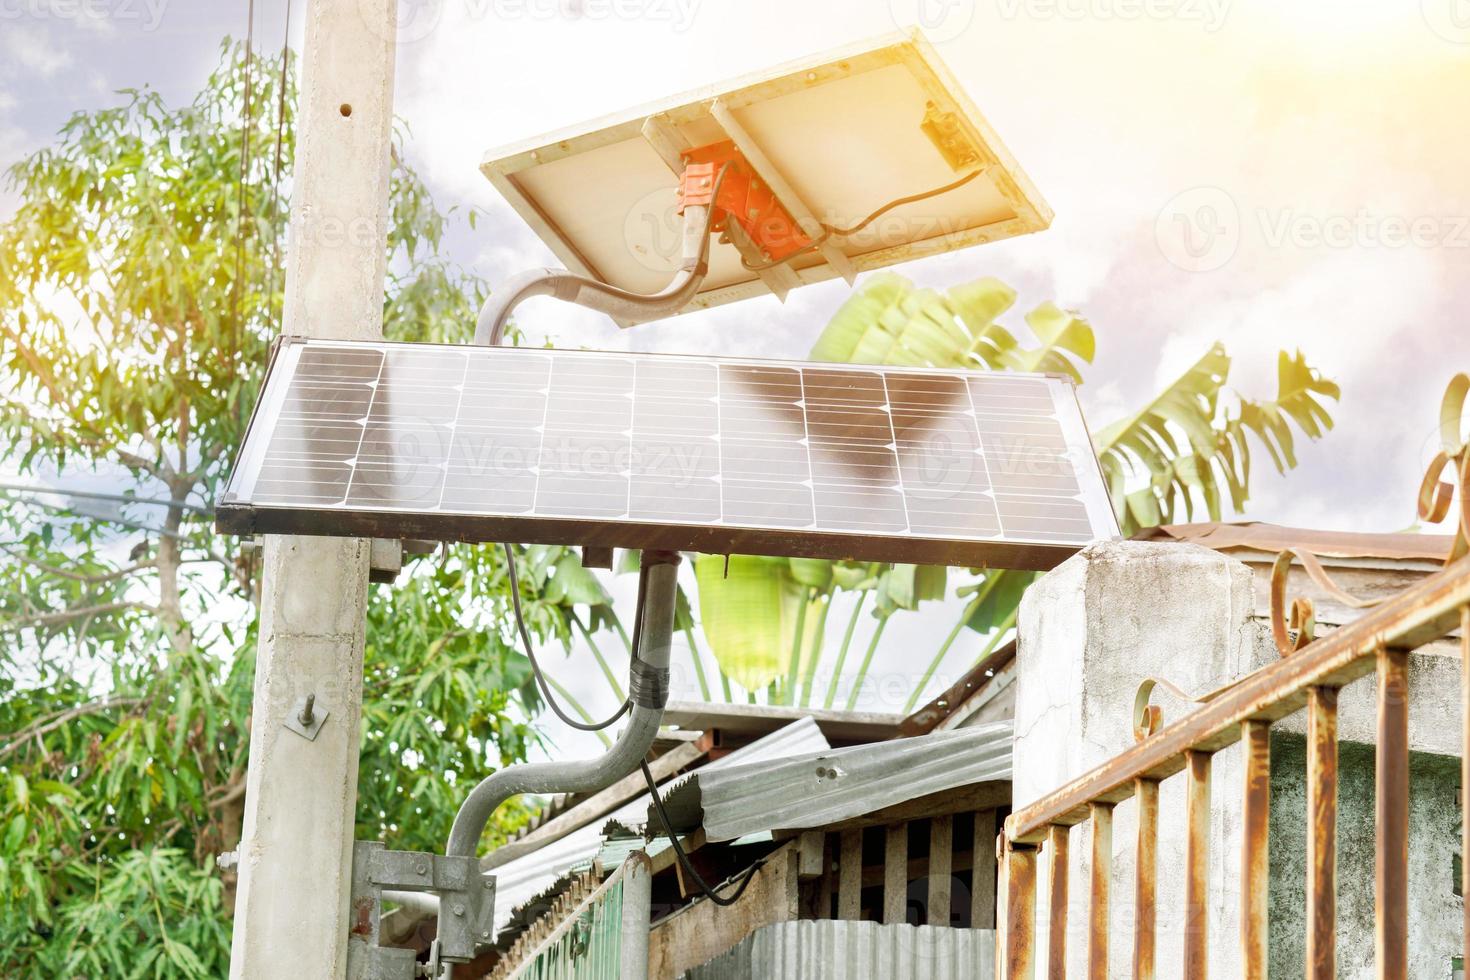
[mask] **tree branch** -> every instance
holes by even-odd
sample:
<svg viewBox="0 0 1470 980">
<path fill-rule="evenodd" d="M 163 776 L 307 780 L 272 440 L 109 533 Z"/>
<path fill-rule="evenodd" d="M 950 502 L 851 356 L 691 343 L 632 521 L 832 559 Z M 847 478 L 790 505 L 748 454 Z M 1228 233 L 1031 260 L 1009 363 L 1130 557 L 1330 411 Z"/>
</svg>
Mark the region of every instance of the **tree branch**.
<svg viewBox="0 0 1470 980">
<path fill-rule="evenodd" d="M 125 698 L 123 699 L 106 699 L 89 703 L 67 710 L 45 722 L 38 722 L 16 734 L 9 743 L 0 748 L 0 760 L 3 760 L 31 738 L 39 738 L 81 717 L 98 713 L 117 708 L 137 707 L 148 703 L 150 698 Z"/>
<path fill-rule="evenodd" d="M 93 574 L 83 574 L 45 563 L 30 557 L 10 547 L 0 546 L 0 550 L 25 563 L 48 573 L 69 580 L 89 584 L 97 584 L 114 580 L 156 567 L 156 561 L 143 562 L 124 569 L 109 572 Z"/>
<path fill-rule="evenodd" d="M 243 778 L 233 784 L 226 786 L 222 795 L 207 804 L 207 808 L 211 810 L 219 809 L 244 797 L 246 793 L 247 781 Z"/>
<path fill-rule="evenodd" d="M 101 615 L 113 612 L 136 609 L 157 615 L 160 611 L 157 607 L 146 603 L 122 601 L 94 606 L 69 609 L 57 612 L 34 615 L 6 625 L 4 629 L 14 629 L 26 626 L 48 626 L 84 617 Z"/>
</svg>

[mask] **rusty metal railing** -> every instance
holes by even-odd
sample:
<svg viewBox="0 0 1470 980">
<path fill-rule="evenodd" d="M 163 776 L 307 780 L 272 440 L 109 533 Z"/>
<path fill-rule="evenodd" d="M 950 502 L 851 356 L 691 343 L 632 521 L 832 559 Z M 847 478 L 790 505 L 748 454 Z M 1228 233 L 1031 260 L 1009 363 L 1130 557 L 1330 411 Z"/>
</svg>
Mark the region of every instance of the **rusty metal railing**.
<svg viewBox="0 0 1470 980">
<path fill-rule="evenodd" d="M 1290 556 L 1278 563 L 1273 583 L 1273 632 L 1283 658 L 1204 698 L 1201 707 L 1166 727 L 1143 693 L 1134 714 L 1138 742 L 1106 763 L 1009 816 L 1000 840 L 998 978 L 1028 980 L 1035 974 L 1038 856 L 1048 850 L 1049 974 L 1065 976 L 1068 883 L 1067 830 L 1088 822 L 1092 830 L 1086 958 L 1089 978 L 1108 977 L 1113 807 L 1130 798 L 1137 799 L 1137 821 L 1133 976 L 1152 979 L 1156 965 L 1156 882 L 1160 782 L 1177 777 L 1186 781 L 1183 976 L 1196 980 L 1206 977 L 1210 941 L 1206 894 L 1210 874 L 1209 817 L 1212 791 L 1241 792 L 1243 840 L 1240 862 L 1240 946 L 1245 978 L 1267 976 L 1269 916 L 1270 733 L 1272 724 L 1301 710 L 1306 712 L 1307 879 L 1306 898 L 1306 976 L 1335 978 L 1337 914 L 1338 689 L 1376 671 L 1375 940 L 1377 977 L 1406 978 L 1408 966 L 1409 705 L 1409 651 L 1461 631 L 1461 812 L 1470 812 L 1470 499 L 1470 448 L 1459 431 L 1470 380 L 1461 374 L 1451 385 L 1442 414 L 1445 448 L 1436 458 L 1420 494 L 1420 514 L 1426 520 L 1446 517 L 1457 489 L 1460 497 L 1458 528 L 1446 567 L 1338 629 L 1315 639 L 1310 602 L 1293 603 L 1288 633 L 1284 579 Z M 1244 777 L 1240 788 L 1211 787 L 1212 755 L 1237 742 L 1244 742 Z M 1320 572 L 1311 556 L 1297 555 L 1315 580 Z M 1470 896 L 1470 860 L 1462 870 L 1464 893 Z M 1467 901 L 1465 938 L 1470 963 L 1470 906 Z M 1464 821 L 1464 853 L 1470 854 L 1470 821 Z M 1456 485 L 1439 481 L 1444 470 L 1451 468 Z"/>
</svg>

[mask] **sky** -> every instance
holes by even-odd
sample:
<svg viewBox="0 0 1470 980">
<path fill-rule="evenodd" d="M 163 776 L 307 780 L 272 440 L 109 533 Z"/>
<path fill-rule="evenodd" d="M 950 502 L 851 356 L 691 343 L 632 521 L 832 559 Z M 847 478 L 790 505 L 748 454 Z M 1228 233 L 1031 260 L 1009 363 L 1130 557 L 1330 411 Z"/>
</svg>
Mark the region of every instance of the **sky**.
<svg viewBox="0 0 1470 980">
<path fill-rule="evenodd" d="M 1097 330 L 1098 355 L 1080 395 L 1095 429 L 1136 408 L 1219 340 L 1234 357 L 1233 385 L 1251 397 L 1273 396 L 1276 352 L 1299 349 L 1344 391 L 1335 433 L 1299 451 L 1301 467 L 1286 480 L 1261 471 L 1247 516 L 1297 526 L 1389 531 L 1412 524 L 1414 493 L 1434 447 L 1438 399 L 1453 372 L 1470 367 L 1470 133 L 1463 112 L 1470 86 L 1470 0 L 744 0 L 402 0 L 395 105 L 407 128 L 406 154 L 427 178 L 440 206 L 479 205 L 490 218 L 450 243 L 456 258 L 493 283 L 554 260 L 476 169 L 487 150 L 735 76 L 918 24 L 1057 214 L 1046 232 L 907 264 L 897 271 L 923 284 L 943 287 L 991 274 L 1018 288 L 1018 312 L 1049 300 L 1081 312 Z M 45 145 L 72 111 L 110 104 L 117 89 L 148 84 L 183 102 L 215 64 L 220 38 L 246 32 L 246 0 L 0 0 L 0 165 Z M 522 327 L 567 346 L 799 358 L 849 291 L 839 281 L 797 290 L 784 305 L 768 297 L 624 331 L 595 315 L 540 299 L 522 308 Z M 894 664 L 951 624 L 939 614 L 890 635 L 884 649 Z M 281 43 L 286 0 L 256 0 L 256 42 L 275 51 Z M 296 0 L 291 35 L 299 40 L 306 0 Z M 0 217 L 12 203 L 0 190 Z"/>
</svg>

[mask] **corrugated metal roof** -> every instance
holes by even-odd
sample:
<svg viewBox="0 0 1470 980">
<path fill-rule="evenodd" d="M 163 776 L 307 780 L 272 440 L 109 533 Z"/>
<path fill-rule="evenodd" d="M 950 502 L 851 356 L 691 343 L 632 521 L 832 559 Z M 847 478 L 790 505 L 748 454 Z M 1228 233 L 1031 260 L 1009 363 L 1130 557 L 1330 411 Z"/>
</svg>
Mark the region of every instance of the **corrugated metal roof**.
<svg viewBox="0 0 1470 980">
<path fill-rule="evenodd" d="M 987 688 L 999 672 L 1014 661 L 1018 644 L 1014 637 L 967 671 L 955 684 L 904 719 L 900 726 L 898 734 L 905 737 L 927 734 L 943 726 L 945 722 L 968 702 Z"/>
<path fill-rule="evenodd" d="M 646 825 L 649 796 L 644 792 L 611 814 L 606 820 L 584 826 L 492 871 L 496 881 L 496 931 L 511 920 L 513 910 L 543 893 L 568 871 L 591 863 L 602 846 L 605 826 L 613 821 L 638 830 Z M 829 745 L 815 721 L 804 717 L 698 770 L 707 772 L 748 763 L 759 764 L 829 749 Z"/>
<path fill-rule="evenodd" d="M 671 848 L 667 838 L 660 833 L 650 841 L 641 836 L 633 837 L 611 837 L 605 840 L 595 859 L 597 865 L 605 872 L 618 866 L 633 852 L 644 851 L 651 859 Z M 771 832 L 760 832 L 729 842 L 732 847 L 757 844 L 768 845 L 774 841 Z"/>
<path fill-rule="evenodd" d="M 796 720 L 809 716 L 816 721 L 828 740 L 846 744 L 879 741 L 894 737 L 903 718 L 901 714 L 819 709 L 804 707 L 681 701 L 672 701 L 665 708 L 664 723 L 686 729 L 702 731 L 718 730 L 748 735 L 772 732 Z"/>
<path fill-rule="evenodd" d="M 778 923 L 761 928 L 727 952 L 683 975 L 684 980 L 747 980 L 752 977 L 778 977 L 787 980 L 994 980 L 995 934 L 992 930 L 955 929 L 901 924 L 885 925 L 871 921 L 811 920 Z"/>
<path fill-rule="evenodd" d="M 1410 533 L 1367 533 L 1293 528 L 1259 522 L 1207 522 L 1163 526 L 1143 530 L 1135 537 L 1145 540 L 1173 540 L 1190 542 L 1221 551 L 1248 550 L 1274 554 L 1292 547 L 1304 548 L 1323 559 L 1373 559 L 1414 562 L 1442 562 L 1448 555 L 1452 541 L 1451 536 Z"/>
<path fill-rule="evenodd" d="M 707 767 L 681 779 L 665 797 L 671 819 L 682 832 L 702 825 L 709 841 L 728 841 L 757 831 L 818 827 L 855 817 L 924 795 L 973 784 L 1011 778 L 1012 723 L 999 723 L 805 755 L 778 763 Z"/>
</svg>

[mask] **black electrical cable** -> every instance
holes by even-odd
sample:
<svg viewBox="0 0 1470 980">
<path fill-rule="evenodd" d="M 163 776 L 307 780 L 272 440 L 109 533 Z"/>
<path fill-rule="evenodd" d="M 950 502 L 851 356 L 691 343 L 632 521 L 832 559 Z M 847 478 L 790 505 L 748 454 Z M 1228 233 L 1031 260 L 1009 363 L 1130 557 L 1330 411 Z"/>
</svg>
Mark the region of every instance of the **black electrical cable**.
<svg viewBox="0 0 1470 980">
<path fill-rule="evenodd" d="M 823 234 L 810 244 L 778 261 L 760 264 L 752 264 L 742 259 L 742 264 L 747 270 L 759 272 L 768 270 L 819 248 L 831 238 L 851 237 L 861 232 L 885 214 L 899 207 L 933 198 L 963 187 L 981 175 L 985 171 L 977 169 L 953 182 L 928 191 L 894 200 L 877 209 L 855 225 L 844 228 L 821 223 Z"/>
<path fill-rule="evenodd" d="M 535 655 L 533 642 L 525 622 L 519 594 L 519 585 L 513 549 L 509 543 L 504 543 L 509 582 L 516 625 L 536 680 L 544 698 L 553 711 L 564 723 L 577 730 L 594 732 L 609 728 L 632 708 L 632 699 L 626 699 L 613 715 L 600 723 L 586 723 L 575 720 L 564 711 L 557 701 Z M 640 651 L 641 631 L 646 591 L 646 571 L 641 569 L 632 652 L 632 656 L 637 657 Z"/>
<path fill-rule="evenodd" d="M 732 906 L 746 890 L 764 861 L 758 861 L 745 872 L 734 892 L 727 896 L 720 896 L 695 869 L 673 829 L 672 824 L 657 789 L 656 783 L 647 763 L 642 761 L 640 767 L 665 834 L 673 849 L 685 873 L 709 900 L 722 907 Z"/>
<path fill-rule="evenodd" d="M 242 309 L 242 293 L 245 274 L 246 245 L 244 232 L 249 204 L 249 191 L 248 182 L 252 163 L 253 81 L 255 5 L 254 0 L 247 0 L 247 25 L 243 71 L 243 99 L 240 164 L 237 183 L 236 248 L 234 278 L 231 300 L 234 320 L 233 353 L 238 353 L 244 346 L 244 315 Z M 244 399 L 238 402 L 240 412 L 244 412 Z"/>
<path fill-rule="evenodd" d="M 936 197 L 960 188 L 980 176 L 983 170 L 977 169 L 953 182 L 932 190 L 891 201 L 873 212 L 856 225 L 849 228 L 834 227 L 822 224 L 827 236 L 848 237 L 859 233 L 883 215 L 899 207 Z"/>
<path fill-rule="evenodd" d="M 279 187 L 282 173 L 283 138 L 288 80 L 288 68 L 290 55 L 289 40 L 292 16 L 292 0 L 286 0 L 285 11 L 285 23 L 281 48 L 281 63 L 278 83 L 277 115 L 274 139 L 274 164 L 271 188 L 271 216 L 270 221 L 272 238 L 271 257 L 265 301 L 268 319 L 274 302 L 277 269 L 279 265 L 281 240 Z"/>
</svg>

